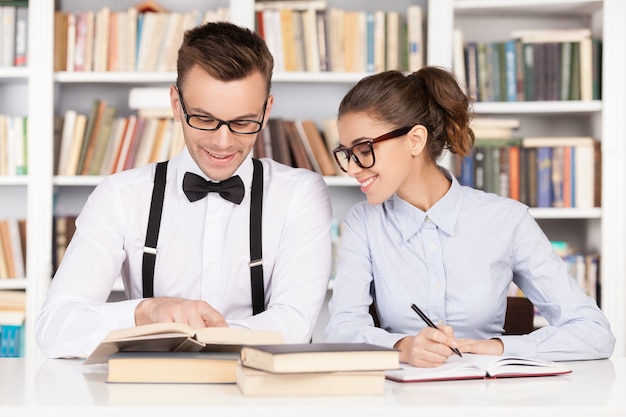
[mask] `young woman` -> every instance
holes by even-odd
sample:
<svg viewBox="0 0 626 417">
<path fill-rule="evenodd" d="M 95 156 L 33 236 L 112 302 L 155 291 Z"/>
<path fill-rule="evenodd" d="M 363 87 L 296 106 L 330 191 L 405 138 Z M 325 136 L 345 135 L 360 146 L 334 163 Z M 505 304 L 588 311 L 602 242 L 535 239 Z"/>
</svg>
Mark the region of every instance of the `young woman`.
<svg viewBox="0 0 626 417">
<path fill-rule="evenodd" d="M 401 349 L 400 360 L 416 366 L 433 367 L 442 364 L 457 349 L 462 353 L 521 355 L 551 360 L 604 359 L 612 354 L 615 340 L 605 315 L 568 274 L 565 263 L 553 252 L 551 244 L 525 206 L 519 202 L 463 186 L 437 161 L 445 149 L 455 154 L 467 155 L 473 146 L 474 136 L 470 126 L 469 101 L 450 72 L 436 67 L 425 67 L 407 76 L 397 71 L 387 71 L 364 78 L 348 92 L 340 104 L 338 118 L 340 146 L 333 152 L 341 168 L 358 181 L 368 200 L 353 206 L 346 218 L 326 335 L 327 341 L 366 342 Z M 524 336 L 503 336 L 507 292 L 512 282 L 516 283 L 550 324 Z M 438 326 L 429 328 L 411 307 L 415 305 Z M 374 301 L 381 327 L 375 327 L 369 308 Z"/>
</svg>

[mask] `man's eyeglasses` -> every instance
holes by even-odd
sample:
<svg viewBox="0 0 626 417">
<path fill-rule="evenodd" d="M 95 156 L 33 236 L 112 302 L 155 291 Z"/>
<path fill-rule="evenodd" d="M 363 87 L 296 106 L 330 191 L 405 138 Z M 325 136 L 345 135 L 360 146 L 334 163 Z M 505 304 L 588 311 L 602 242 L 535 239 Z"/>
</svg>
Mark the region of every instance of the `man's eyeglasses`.
<svg viewBox="0 0 626 417">
<path fill-rule="evenodd" d="M 264 101 L 263 110 L 261 121 L 244 119 L 229 120 L 227 121 L 218 119 L 210 116 L 202 115 L 188 114 L 181 91 L 178 87 L 176 87 L 178 92 L 181 105 L 185 118 L 187 124 L 192 128 L 205 131 L 217 131 L 222 125 L 226 125 L 231 132 L 237 134 L 254 134 L 258 132 L 262 129 L 267 105 L 267 99 Z"/>
<path fill-rule="evenodd" d="M 374 166 L 375 162 L 375 156 L 373 146 L 373 144 L 402 136 L 408 133 L 414 126 L 405 126 L 382 135 L 378 137 L 360 142 L 348 148 L 340 146 L 334 149 L 333 152 L 335 159 L 339 166 L 344 172 L 348 172 L 349 163 L 351 159 L 360 167 L 365 169 Z"/>
</svg>

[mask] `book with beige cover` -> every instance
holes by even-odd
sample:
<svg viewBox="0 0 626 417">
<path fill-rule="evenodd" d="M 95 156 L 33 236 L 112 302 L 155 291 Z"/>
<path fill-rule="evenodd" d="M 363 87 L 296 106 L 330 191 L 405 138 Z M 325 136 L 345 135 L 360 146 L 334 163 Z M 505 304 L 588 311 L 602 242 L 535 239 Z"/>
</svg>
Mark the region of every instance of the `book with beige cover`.
<svg viewBox="0 0 626 417">
<path fill-rule="evenodd" d="M 285 342 L 282 333 L 275 331 L 257 330 L 227 327 L 210 327 L 199 329 L 194 329 L 185 323 L 154 323 L 111 331 L 84 362 L 85 365 L 107 362 L 108 357 L 117 351 L 158 352 L 176 351 L 195 352 L 203 351 L 210 352 L 239 352 L 242 345 L 267 344 L 280 344 Z"/>
<path fill-rule="evenodd" d="M 235 352 L 124 352 L 115 352 L 109 357 L 107 382 L 130 383 L 235 383 L 236 379 L 239 354 Z"/>
<path fill-rule="evenodd" d="M 358 395 L 384 395 L 385 380 L 384 371 L 353 371 L 290 373 L 272 373 L 238 365 L 236 383 L 243 395 L 253 397 L 295 396 L 299 397 L 308 396 L 335 396 Z"/>
</svg>

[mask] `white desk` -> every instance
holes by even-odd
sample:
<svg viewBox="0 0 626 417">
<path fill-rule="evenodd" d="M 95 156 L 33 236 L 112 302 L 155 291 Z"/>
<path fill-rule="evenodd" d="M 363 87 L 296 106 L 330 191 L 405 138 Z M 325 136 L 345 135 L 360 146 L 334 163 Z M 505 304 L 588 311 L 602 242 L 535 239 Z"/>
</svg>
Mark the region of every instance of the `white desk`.
<svg viewBox="0 0 626 417">
<path fill-rule="evenodd" d="M 24 359 L 0 359 L 0 414 L 4 416 L 19 415 L 96 417 L 101 416 L 171 416 L 191 412 L 195 415 L 212 416 L 332 417 L 336 416 L 357 417 L 399 415 L 484 417 L 547 416 L 553 417 L 626 416 L 626 358 L 614 358 L 610 360 L 567 363 L 574 371 L 567 376 L 494 380 L 475 380 L 405 384 L 387 381 L 385 396 L 317 397 L 294 398 L 290 397 L 255 398 L 242 396 L 235 385 L 187 384 L 111 384 L 105 382 L 106 374 L 104 366 L 82 366 L 81 360 L 61 360 L 31 361 Z"/>
</svg>

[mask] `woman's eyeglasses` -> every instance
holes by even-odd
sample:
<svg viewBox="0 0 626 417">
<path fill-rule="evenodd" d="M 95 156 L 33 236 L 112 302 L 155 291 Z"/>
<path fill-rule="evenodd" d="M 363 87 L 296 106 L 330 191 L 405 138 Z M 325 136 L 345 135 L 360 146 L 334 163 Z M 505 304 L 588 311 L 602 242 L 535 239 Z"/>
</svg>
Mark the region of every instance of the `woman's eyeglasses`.
<svg viewBox="0 0 626 417">
<path fill-rule="evenodd" d="M 341 146 L 334 149 L 333 152 L 334 157 L 339 166 L 344 172 L 348 171 L 349 163 L 351 159 L 360 167 L 365 169 L 370 168 L 375 164 L 375 156 L 373 146 L 373 144 L 402 136 L 408 133 L 415 125 L 403 127 L 392 131 L 375 138 L 366 140 L 358 143 L 348 148 Z"/>
</svg>

